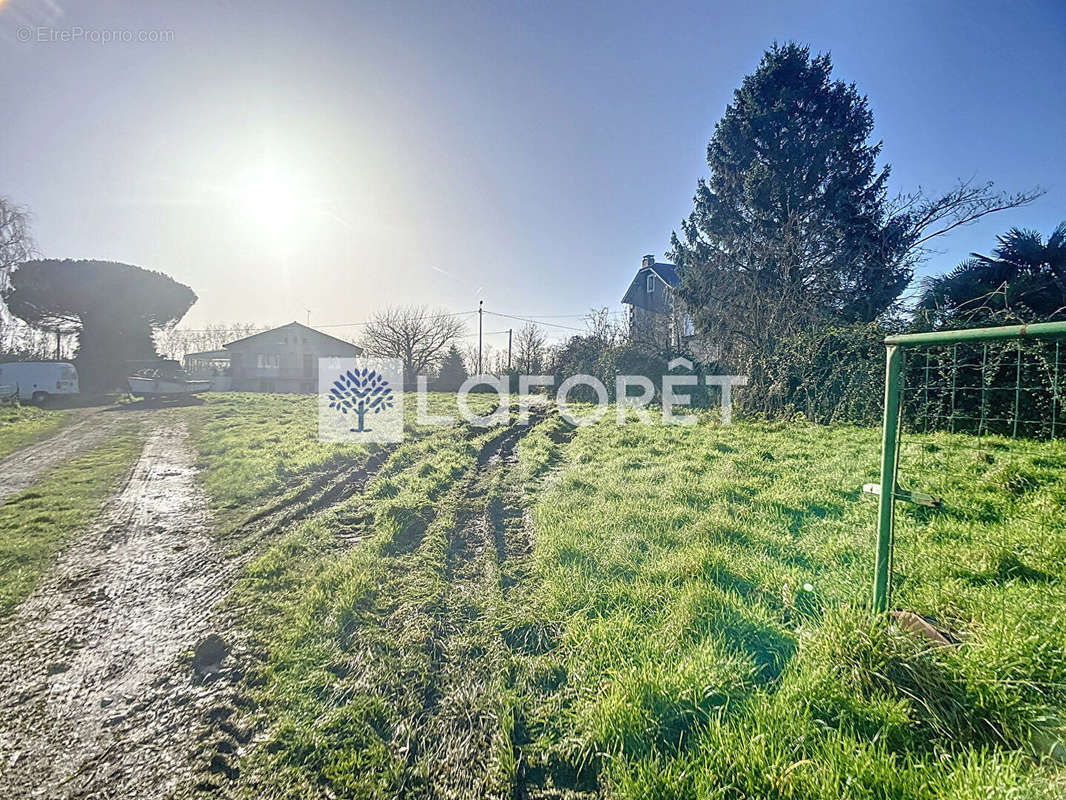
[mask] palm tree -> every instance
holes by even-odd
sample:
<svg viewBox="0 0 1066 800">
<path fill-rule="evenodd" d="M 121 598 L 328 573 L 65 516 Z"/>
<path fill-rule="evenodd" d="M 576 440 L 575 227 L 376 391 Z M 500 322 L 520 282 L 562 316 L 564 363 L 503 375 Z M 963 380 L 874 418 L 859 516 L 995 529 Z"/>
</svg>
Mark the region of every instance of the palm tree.
<svg viewBox="0 0 1066 800">
<path fill-rule="evenodd" d="M 1045 243 L 1039 232 L 1013 228 L 1006 234 L 997 238 L 998 244 L 991 257 L 972 252 L 971 257 L 946 274 L 929 278 L 924 281 L 917 308 L 928 317 L 935 317 L 944 322 L 956 320 L 967 322 L 982 318 L 1012 316 L 1024 321 L 1066 318 L 1066 221 L 1059 225 Z"/>
</svg>

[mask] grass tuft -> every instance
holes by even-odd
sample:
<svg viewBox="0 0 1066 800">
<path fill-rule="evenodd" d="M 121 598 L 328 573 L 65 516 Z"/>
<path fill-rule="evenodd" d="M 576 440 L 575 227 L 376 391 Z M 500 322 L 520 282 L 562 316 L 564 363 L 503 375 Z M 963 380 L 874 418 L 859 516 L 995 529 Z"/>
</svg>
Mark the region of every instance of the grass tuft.
<svg viewBox="0 0 1066 800">
<path fill-rule="evenodd" d="M 0 458 L 28 445 L 52 435 L 72 420 L 69 412 L 42 409 L 37 407 L 16 405 L 14 406 L 0 406 Z"/>
</svg>

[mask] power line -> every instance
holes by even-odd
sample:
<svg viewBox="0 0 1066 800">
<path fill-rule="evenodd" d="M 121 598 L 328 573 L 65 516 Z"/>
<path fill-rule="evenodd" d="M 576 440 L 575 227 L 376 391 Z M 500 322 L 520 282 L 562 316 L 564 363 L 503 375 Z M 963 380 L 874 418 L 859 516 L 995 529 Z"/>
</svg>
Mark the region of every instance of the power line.
<svg viewBox="0 0 1066 800">
<path fill-rule="evenodd" d="M 481 334 L 484 336 L 508 334 L 509 330 L 507 329 L 496 331 L 485 331 Z M 460 338 L 465 339 L 474 338 L 478 336 L 477 332 L 462 334 L 455 338 Z"/>
<path fill-rule="evenodd" d="M 422 319 L 439 319 L 476 314 L 477 310 L 471 311 L 456 312 L 426 316 Z M 364 326 L 370 324 L 370 321 L 364 321 L 360 322 L 327 324 L 318 325 L 323 328 L 336 327 L 345 327 Z"/>
<path fill-rule="evenodd" d="M 592 313 L 578 314 L 537 314 L 515 315 L 485 310 L 484 313 L 500 317 L 581 333 L 587 332 L 583 328 L 543 321 L 547 319 L 584 319 L 590 317 Z M 265 326 L 245 326 L 230 328 L 202 328 L 198 329 L 178 327 L 172 330 L 187 333 L 241 334 L 247 335 L 249 331 L 262 332 L 271 329 Z M 316 324 L 315 328 L 331 328 L 362 327 L 368 325 L 370 321 Z M 478 310 L 471 310 L 431 315 L 426 316 L 425 319 L 440 319 L 476 315 Z M 607 315 L 616 317 L 625 315 L 626 311 L 609 311 Z M 483 335 L 497 335 L 508 331 L 499 331 L 487 332 Z"/>
<path fill-rule="evenodd" d="M 262 332 L 272 329 L 266 326 L 247 326 L 234 328 L 207 328 L 203 329 L 177 328 L 173 330 L 189 333 L 245 333 L 249 330 Z M 324 324 L 315 324 L 315 328 L 331 328 L 365 326 L 371 321 Z M 464 311 L 426 316 L 424 319 L 439 319 L 476 314 L 476 311 Z M 274 327 L 285 327 L 283 325 Z"/>
<path fill-rule="evenodd" d="M 591 315 L 587 312 L 582 314 L 526 314 L 526 316 L 533 318 L 543 318 L 547 319 L 558 318 L 585 318 Z"/>
<path fill-rule="evenodd" d="M 585 329 L 553 323 L 545 322 L 530 318 L 513 315 L 504 314 L 497 312 L 485 311 L 485 313 L 497 316 L 546 326 L 553 327 L 574 331 L 581 333 L 586 333 Z"/>
</svg>

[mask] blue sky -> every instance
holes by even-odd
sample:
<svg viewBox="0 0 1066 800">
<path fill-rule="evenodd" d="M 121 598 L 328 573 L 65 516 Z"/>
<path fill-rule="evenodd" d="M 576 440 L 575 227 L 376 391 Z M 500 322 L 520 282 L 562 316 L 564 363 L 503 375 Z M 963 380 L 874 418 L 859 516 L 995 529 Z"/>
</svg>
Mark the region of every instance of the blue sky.
<svg viewBox="0 0 1066 800">
<path fill-rule="evenodd" d="M 311 315 L 313 324 L 359 321 L 383 304 L 424 303 L 456 310 L 485 307 L 517 315 L 567 315 L 606 305 L 615 309 L 643 253 L 662 255 L 706 168 L 705 146 L 734 89 L 772 42 L 793 39 L 833 54 L 836 75 L 868 94 L 895 188 L 947 189 L 959 176 L 994 180 L 1006 190 L 1044 186 L 1048 194 L 1032 205 L 954 233 L 925 270 L 949 269 L 970 250 L 991 250 L 995 235 L 1014 225 L 1049 231 L 1066 216 L 1066 165 L 1061 144 L 1066 128 L 1066 5 L 1060 2 L 594 3 L 225 2 L 143 3 L 8 0 L 0 3 L 0 106 L 5 110 L 0 153 L 0 192 L 32 209 L 38 247 L 46 257 L 110 258 L 164 271 L 193 287 L 200 297 L 184 324 L 242 320 L 273 325 Z M 91 37 L 142 35 L 167 41 L 86 41 Z"/>
</svg>

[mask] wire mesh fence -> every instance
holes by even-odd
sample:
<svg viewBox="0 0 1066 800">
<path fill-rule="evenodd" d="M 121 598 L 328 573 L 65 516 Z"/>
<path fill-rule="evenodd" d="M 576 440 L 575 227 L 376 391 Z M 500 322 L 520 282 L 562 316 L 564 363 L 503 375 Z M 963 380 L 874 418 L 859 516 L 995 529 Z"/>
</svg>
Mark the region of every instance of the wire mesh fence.
<svg viewBox="0 0 1066 800">
<path fill-rule="evenodd" d="M 1060 392 L 1064 348 L 1062 340 L 1044 341 L 1019 340 L 931 345 L 904 351 L 903 388 L 904 395 L 902 420 L 911 431 L 930 432 L 944 430 L 980 436 L 993 434 L 1040 441 L 1062 437 L 1066 430 Z"/>
<path fill-rule="evenodd" d="M 889 584 L 900 590 L 945 574 L 943 564 L 928 564 L 932 558 L 954 562 L 953 576 L 998 576 L 1003 579 L 1036 580 L 1042 573 L 1040 565 L 1065 555 L 1066 530 L 1059 505 L 1066 465 L 1066 412 L 1063 408 L 1062 384 L 1066 374 L 1066 326 L 1043 328 L 1038 338 L 1027 338 L 1025 329 L 996 329 L 1003 335 L 961 330 L 958 340 L 945 333 L 930 341 L 904 336 L 889 342 L 889 368 L 881 488 L 892 487 L 881 503 L 874 594 L 875 608 L 887 608 Z M 918 551 L 907 538 L 918 525 L 944 547 Z"/>
</svg>

